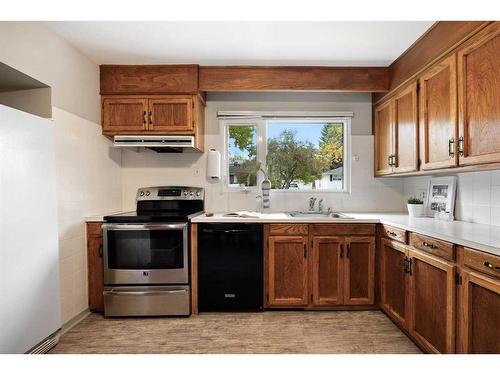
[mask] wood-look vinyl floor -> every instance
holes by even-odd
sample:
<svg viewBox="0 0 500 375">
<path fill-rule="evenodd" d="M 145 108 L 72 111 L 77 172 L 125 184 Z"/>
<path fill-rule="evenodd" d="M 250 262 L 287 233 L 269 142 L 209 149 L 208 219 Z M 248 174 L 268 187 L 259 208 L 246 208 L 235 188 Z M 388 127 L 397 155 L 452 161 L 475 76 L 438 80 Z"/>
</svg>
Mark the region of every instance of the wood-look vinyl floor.
<svg viewBox="0 0 500 375">
<path fill-rule="evenodd" d="M 222 353 L 264 353 L 277 353 L 422 353 L 381 311 L 267 311 L 262 313 L 204 313 L 187 318 L 105 319 L 100 315 L 92 314 L 62 336 L 59 343 L 50 353 Z"/>
</svg>

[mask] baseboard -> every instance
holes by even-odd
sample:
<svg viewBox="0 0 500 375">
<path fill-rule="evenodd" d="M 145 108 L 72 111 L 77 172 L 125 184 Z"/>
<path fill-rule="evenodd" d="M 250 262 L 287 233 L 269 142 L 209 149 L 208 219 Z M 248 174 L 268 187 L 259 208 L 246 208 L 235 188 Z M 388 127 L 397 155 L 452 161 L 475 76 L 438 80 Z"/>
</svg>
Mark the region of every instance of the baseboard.
<svg viewBox="0 0 500 375">
<path fill-rule="evenodd" d="M 62 326 L 61 330 L 60 335 L 64 334 L 83 320 L 88 316 L 91 314 L 91 313 L 88 308 L 87 308 L 65 323 Z"/>
</svg>

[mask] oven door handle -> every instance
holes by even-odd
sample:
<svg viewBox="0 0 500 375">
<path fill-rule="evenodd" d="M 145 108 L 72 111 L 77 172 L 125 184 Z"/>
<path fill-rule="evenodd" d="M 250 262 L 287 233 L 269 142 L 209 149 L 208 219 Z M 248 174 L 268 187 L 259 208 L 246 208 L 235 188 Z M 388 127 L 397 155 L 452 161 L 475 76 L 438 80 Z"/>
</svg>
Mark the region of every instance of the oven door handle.
<svg viewBox="0 0 500 375">
<path fill-rule="evenodd" d="M 185 289 L 181 289 L 177 290 L 170 290 L 148 291 L 116 291 L 112 290 L 108 291 L 103 291 L 103 295 L 155 295 L 170 294 L 174 294 L 185 293 L 188 291 Z"/>
<path fill-rule="evenodd" d="M 175 230 L 187 228 L 188 223 L 183 223 L 161 224 L 156 224 L 150 223 L 152 224 L 103 224 L 102 227 L 103 230 L 171 230 L 169 229 Z"/>
</svg>

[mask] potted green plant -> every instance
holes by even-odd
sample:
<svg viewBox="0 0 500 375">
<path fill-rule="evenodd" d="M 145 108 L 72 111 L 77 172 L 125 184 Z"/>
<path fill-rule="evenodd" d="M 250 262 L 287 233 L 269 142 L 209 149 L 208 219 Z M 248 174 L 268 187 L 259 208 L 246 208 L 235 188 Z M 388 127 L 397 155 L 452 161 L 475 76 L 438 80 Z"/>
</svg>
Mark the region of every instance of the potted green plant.
<svg viewBox="0 0 500 375">
<path fill-rule="evenodd" d="M 423 217 L 424 215 L 424 204 L 423 200 L 414 196 L 413 196 L 409 198 L 408 197 L 407 204 L 409 216 L 414 217 Z"/>
</svg>

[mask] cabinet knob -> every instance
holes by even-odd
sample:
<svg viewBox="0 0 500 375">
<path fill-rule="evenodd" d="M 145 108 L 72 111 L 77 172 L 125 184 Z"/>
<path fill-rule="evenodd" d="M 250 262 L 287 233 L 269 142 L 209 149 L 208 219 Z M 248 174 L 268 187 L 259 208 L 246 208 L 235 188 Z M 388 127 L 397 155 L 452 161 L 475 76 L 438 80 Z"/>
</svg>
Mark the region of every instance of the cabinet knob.
<svg viewBox="0 0 500 375">
<path fill-rule="evenodd" d="M 455 155 L 454 146 L 454 138 L 450 138 L 449 141 L 448 148 L 449 146 L 449 156 L 452 157 Z"/>
<path fill-rule="evenodd" d="M 147 122 L 147 112 L 145 111 L 143 111 L 143 124 L 146 124 Z"/>
</svg>

